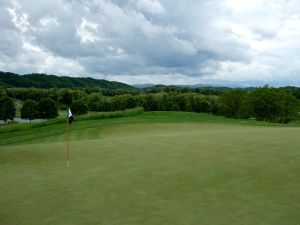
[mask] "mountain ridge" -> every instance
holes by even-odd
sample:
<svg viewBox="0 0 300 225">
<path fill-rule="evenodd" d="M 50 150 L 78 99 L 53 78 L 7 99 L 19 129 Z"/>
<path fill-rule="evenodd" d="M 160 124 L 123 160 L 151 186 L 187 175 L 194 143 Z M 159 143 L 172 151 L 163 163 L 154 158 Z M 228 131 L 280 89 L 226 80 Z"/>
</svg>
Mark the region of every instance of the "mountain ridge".
<svg viewBox="0 0 300 225">
<path fill-rule="evenodd" d="M 4 72 L 0 71 L 0 86 L 7 87 L 29 88 L 33 87 L 34 88 L 47 88 L 45 89 L 54 88 L 93 88 L 116 89 L 134 89 L 136 88 L 127 84 L 115 81 L 110 81 L 102 79 L 97 79 L 89 77 L 75 77 L 61 76 L 51 75 L 40 73 L 34 73 L 21 75 L 14 73 L 8 72 Z"/>
</svg>

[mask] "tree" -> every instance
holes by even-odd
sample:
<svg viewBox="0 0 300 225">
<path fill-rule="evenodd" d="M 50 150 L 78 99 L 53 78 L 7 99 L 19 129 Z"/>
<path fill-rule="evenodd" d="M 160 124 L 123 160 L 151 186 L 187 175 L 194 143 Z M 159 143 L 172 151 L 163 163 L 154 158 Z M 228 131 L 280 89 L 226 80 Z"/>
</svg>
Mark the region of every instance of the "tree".
<svg viewBox="0 0 300 225">
<path fill-rule="evenodd" d="M 174 100 L 178 106 L 178 111 L 185 111 L 186 105 L 185 96 L 184 94 L 180 94 L 174 97 L 176 98 Z"/>
<path fill-rule="evenodd" d="M 253 105 L 251 101 L 250 95 L 248 94 L 246 94 L 243 98 L 241 102 L 240 108 L 237 114 L 237 118 L 244 119 L 249 119 L 252 115 L 253 117 Z"/>
<path fill-rule="evenodd" d="M 205 112 L 206 113 L 210 111 L 210 107 L 211 103 L 207 100 L 201 100 L 199 104 L 200 110 L 201 112 Z"/>
<path fill-rule="evenodd" d="M 43 98 L 38 104 L 38 106 L 39 118 L 46 119 L 56 118 L 58 115 L 58 108 L 53 100 L 49 98 Z"/>
<path fill-rule="evenodd" d="M 128 109 L 136 107 L 137 103 L 136 99 L 131 95 L 128 95 L 126 100 L 125 107 L 126 108 Z"/>
<path fill-rule="evenodd" d="M 84 98 L 87 103 L 88 107 L 88 110 L 93 111 L 102 111 L 102 102 L 103 96 L 101 94 L 97 93 L 91 93 L 91 94 L 87 96 Z"/>
<path fill-rule="evenodd" d="M 20 111 L 21 113 L 21 118 L 24 119 L 29 119 L 30 121 L 36 118 L 38 118 L 38 105 L 36 101 L 32 100 L 28 100 L 26 101 L 25 101 Z"/>
<path fill-rule="evenodd" d="M 6 96 L 4 96 L 0 98 L 0 120 L 4 120 L 6 125 L 6 122 L 8 119 L 13 120 L 13 119 L 15 116 L 16 109 L 15 107 L 12 99 Z"/>
<path fill-rule="evenodd" d="M 193 93 L 188 93 L 185 95 L 186 105 L 185 111 L 192 112 L 198 112 L 198 105 L 199 107 L 198 103 L 199 103 L 197 98 L 197 94 Z"/>
<path fill-rule="evenodd" d="M 299 102 L 296 97 L 280 89 L 264 87 L 265 88 L 259 88 L 250 93 L 251 105 L 252 103 L 254 117 L 258 120 L 264 120 L 274 122 L 286 123 L 290 121 L 297 116 L 299 108 Z"/>
<path fill-rule="evenodd" d="M 67 90 L 63 93 L 62 97 L 62 101 L 65 105 L 70 106 L 72 105 L 73 101 L 73 94 L 71 90 Z"/>
<path fill-rule="evenodd" d="M 209 112 L 213 114 L 220 115 L 221 113 L 220 114 L 221 108 L 221 98 L 218 96 L 213 95 L 209 96 L 206 96 L 206 98 L 209 102 L 210 103 L 210 107 Z"/>
<path fill-rule="evenodd" d="M 78 115 L 87 114 L 88 110 L 88 106 L 87 105 L 83 99 L 81 99 L 74 101 L 74 103 L 72 105 L 71 109 L 73 114 Z"/>
<path fill-rule="evenodd" d="M 278 122 L 283 123 L 287 123 L 291 121 L 294 118 L 298 116 L 299 106 L 299 101 L 296 97 L 289 93 L 284 93 L 283 91 L 281 97 L 280 101 L 280 105 L 278 113 Z"/>
<path fill-rule="evenodd" d="M 122 95 L 119 95 L 115 96 L 111 99 L 112 109 L 114 111 L 120 110 L 124 110 L 125 108 L 125 99 Z"/>
<path fill-rule="evenodd" d="M 74 97 L 73 95 L 73 91 L 67 88 L 61 88 L 63 89 L 58 89 L 56 92 L 58 102 L 56 103 L 59 103 L 59 107 L 62 109 L 66 109 L 68 108 L 72 105 Z M 55 100 L 54 98 L 53 100 Z"/>
<path fill-rule="evenodd" d="M 277 121 L 277 116 L 280 107 L 280 103 L 279 101 L 281 97 L 280 96 L 279 90 L 274 88 L 262 87 L 264 88 L 259 88 L 250 93 L 251 105 L 252 103 L 253 109 L 253 113 L 254 117 L 258 120 L 265 120 L 275 122 Z"/>
<path fill-rule="evenodd" d="M 0 87 L 0 98 L 7 95 L 6 92 L 6 90 L 5 89 Z"/>
<path fill-rule="evenodd" d="M 246 92 L 240 89 L 234 89 L 224 93 L 222 97 L 221 96 L 222 110 L 223 114 L 227 117 L 238 118 L 238 114 L 240 110 L 242 103 L 244 96 L 245 98 Z"/>
<path fill-rule="evenodd" d="M 158 102 L 157 102 L 155 97 L 154 94 L 142 94 L 138 96 L 137 97 L 137 101 L 139 106 L 142 106 L 145 110 L 146 111 L 154 111 L 158 110 L 159 106 L 158 108 Z"/>
<path fill-rule="evenodd" d="M 154 95 L 158 106 L 157 110 L 162 111 L 168 111 L 172 110 L 173 105 L 175 101 L 172 93 L 160 92 L 162 93 L 157 93 Z M 174 107 L 176 108 L 175 104 Z"/>
</svg>

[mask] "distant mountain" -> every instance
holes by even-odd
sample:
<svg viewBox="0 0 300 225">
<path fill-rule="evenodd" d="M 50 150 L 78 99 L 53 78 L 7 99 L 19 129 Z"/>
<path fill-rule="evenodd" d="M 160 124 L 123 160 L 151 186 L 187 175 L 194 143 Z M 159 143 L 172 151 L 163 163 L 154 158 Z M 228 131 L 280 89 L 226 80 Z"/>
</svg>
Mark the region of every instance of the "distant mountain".
<svg viewBox="0 0 300 225">
<path fill-rule="evenodd" d="M 136 89 L 129 85 L 119 82 L 103 80 L 104 79 L 96 79 L 88 77 L 86 78 L 79 78 L 63 76 L 59 76 L 43 74 L 38 74 L 36 73 L 24 75 L 20 75 L 8 72 L 0 72 L 0 86 L 7 87 L 17 87 L 28 88 L 32 87 L 37 88 L 65 88 L 69 87 L 78 88 L 90 88 L 97 87 L 105 89 Z"/>
<path fill-rule="evenodd" d="M 199 88 L 245 88 L 242 86 L 231 84 L 226 85 L 214 84 L 201 84 L 183 85 L 166 85 L 158 84 L 146 83 L 144 84 L 137 84 L 131 85 L 137 88 L 142 89 L 156 87 L 171 87 L 188 88 L 194 89 Z"/>
<path fill-rule="evenodd" d="M 155 84 L 148 83 L 144 84 L 135 84 L 131 86 L 133 86 L 140 89 L 163 88 L 188 88 L 192 89 L 201 88 L 222 88 L 220 89 L 226 88 L 224 89 L 230 88 L 234 88 L 234 86 L 226 85 L 208 84 L 203 84 L 185 85 L 171 85 Z"/>
<path fill-rule="evenodd" d="M 147 83 L 145 84 L 137 84 L 131 85 L 134 87 L 141 89 L 151 87 L 156 86 L 156 84 Z"/>
<path fill-rule="evenodd" d="M 192 85 L 175 85 L 179 87 L 190 88 L 216 88 L 229 87 L 229 86 L 214 84 L 196 84 Z"/>
</svg>

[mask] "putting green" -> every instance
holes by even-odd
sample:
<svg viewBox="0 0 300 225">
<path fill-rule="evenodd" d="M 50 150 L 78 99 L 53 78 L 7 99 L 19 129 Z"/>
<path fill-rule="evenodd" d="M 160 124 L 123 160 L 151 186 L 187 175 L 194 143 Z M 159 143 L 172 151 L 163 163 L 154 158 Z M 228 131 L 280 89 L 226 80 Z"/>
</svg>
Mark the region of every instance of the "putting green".
<svg viewBox="0 0 300 225">
<path fill-rule="evenodd" d="M 300 220 L 300 127 L 244 125 L 220 122 L 183 121 L 177 122 L 166 119 L 158 121 L 146 119 L 147 114 L 139 117 L 79 122 L 73 124 L 71 147 L 71 165 L 66 169 L 66 147 L 63 124 L 33 129 L 29 131 L 11 132 L 15 137 L 5 134 L 9 144 L 0 146 L 0 225 L 86 225 L 93 224 L 114 225 L 185 225 L 232 225 L 236 224 L 251 225 L 298 225 Z M 42 134 L 49 131 L 50 136 Z M 17 140 L 13 145 L 11 139 Z"/>
</svg>

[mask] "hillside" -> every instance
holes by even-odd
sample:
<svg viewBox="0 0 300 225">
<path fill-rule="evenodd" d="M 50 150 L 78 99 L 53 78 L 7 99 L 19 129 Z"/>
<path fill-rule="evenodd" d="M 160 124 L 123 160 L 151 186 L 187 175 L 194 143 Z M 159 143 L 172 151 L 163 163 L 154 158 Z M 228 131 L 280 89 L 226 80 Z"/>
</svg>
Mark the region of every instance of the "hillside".
<svg viewBox="0 0 300 225">
<path fill-rule="evenodd" d="M 120 82 L 110 81 L 99 79 L 89 78 L 91 77 L 85 78 L 78 78 L 63 76 L 59 76 L 43 74 L 32 74 L 20 75 L 8 72 L 0 72 L 0 86 L 7 87 L 16 87 L 27 88 L 31 87 L 40 88 L 64 88 L 68 87 L 87 88 L 95 87 L 111 89 L 134 89 L 134 87 Z"/>
</svg>

